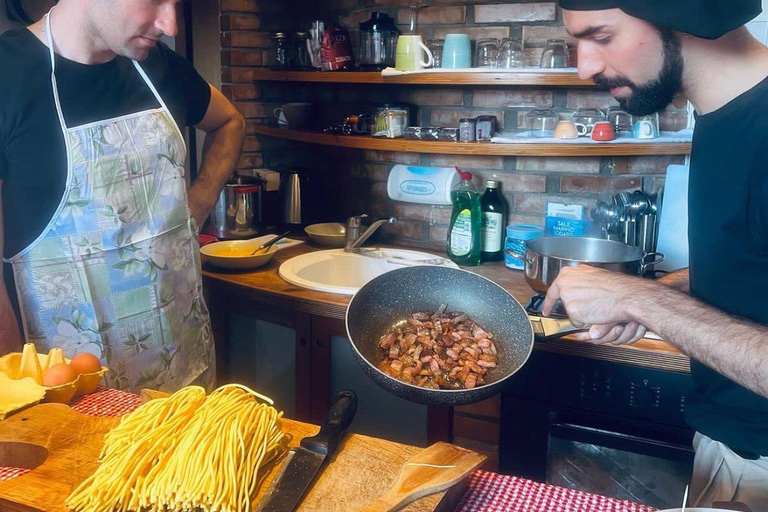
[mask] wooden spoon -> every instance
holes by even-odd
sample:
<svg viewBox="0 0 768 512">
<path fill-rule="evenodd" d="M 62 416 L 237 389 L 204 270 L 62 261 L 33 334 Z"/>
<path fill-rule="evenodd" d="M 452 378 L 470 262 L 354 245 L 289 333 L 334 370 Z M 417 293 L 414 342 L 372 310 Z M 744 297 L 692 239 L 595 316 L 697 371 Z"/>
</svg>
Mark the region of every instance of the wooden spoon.
<svg viewBox="0 0 768 512">
<path fill-rule="evenodd" d="M 469 473 L 482 464 L 486 457 L 466 449 L 444 442 L 438 442 L 423 450 L 412 457 L 406 462 L 395 484 L 382 496 L 362 510 L 361 512 L 386 512 L 398 510 L 417 499 L 433 493 L 440 492 L 454 485 L 468 477 Z"/>
</svg>

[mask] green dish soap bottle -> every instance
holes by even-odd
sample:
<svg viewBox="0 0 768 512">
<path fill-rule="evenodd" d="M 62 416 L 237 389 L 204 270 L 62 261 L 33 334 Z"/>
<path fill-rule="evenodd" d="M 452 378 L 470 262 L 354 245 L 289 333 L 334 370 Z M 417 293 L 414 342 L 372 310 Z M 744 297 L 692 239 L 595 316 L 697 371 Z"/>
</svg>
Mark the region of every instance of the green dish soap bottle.
<svg viewBox="0 0 768 512">
<path fill-rule="evenodd" d="M 471 173 L 462 171 L 456 167 L 461 179 L 452 189 L 451 196 L 453 207 L 448 233 L 447 248 L 447 256 L 458 265 L 473 266 L 479 265 L 481 261 L 481 247 L 482 241 L 481 234 L 482 220 L 480 195 L 473 181 Z"/>
</svg>

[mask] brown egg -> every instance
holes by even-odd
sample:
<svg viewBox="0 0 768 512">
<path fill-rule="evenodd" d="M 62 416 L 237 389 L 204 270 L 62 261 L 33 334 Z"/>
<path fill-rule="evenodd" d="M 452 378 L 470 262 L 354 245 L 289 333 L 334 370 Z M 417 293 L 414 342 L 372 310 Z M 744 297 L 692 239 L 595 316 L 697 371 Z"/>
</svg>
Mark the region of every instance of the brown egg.
<svg viewBox="0 0 768 512">
<path fill-rule="evenodd" d="M 74 381 L 78 375 L 71 367 L 71 366 L 65 363 L 60 363 L 52 366 L 45 371 L 42 382 L 45 387 L 53 387 Z"/>
<path fill-rule="evenodd" d="M 90 353 L 80 353 L 73 357 L 70 363 L 70 367 L 74 370 L 76 374 L 86 374 L 99 372 L 102 367 L 99 359 L 94 355 Z"/>
</svg>

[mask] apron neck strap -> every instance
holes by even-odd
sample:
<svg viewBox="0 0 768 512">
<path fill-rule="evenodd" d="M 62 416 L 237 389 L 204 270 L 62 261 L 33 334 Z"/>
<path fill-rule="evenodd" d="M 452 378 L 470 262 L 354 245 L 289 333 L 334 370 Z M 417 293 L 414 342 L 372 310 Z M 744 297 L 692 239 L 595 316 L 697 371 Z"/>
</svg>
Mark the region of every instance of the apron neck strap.
<svg viewBox="0 0 768 512">
<path fill-rule="evenodd" d="M 53 39 L 51 27 L 51 14 L 55 7 L 54 5 L 44 17 L 44 21 L 46 40 L 49 52 L 51 67 L 51 78 L 56 106 L 62 126 L 66 127 L 61 108 L 55 75 L 55 55 Z M 163 109 L 167 111 L 169 110 L 153 84 L 143 69 L 136 60 L 132 60 L 132 63 Z"/>
</svg>

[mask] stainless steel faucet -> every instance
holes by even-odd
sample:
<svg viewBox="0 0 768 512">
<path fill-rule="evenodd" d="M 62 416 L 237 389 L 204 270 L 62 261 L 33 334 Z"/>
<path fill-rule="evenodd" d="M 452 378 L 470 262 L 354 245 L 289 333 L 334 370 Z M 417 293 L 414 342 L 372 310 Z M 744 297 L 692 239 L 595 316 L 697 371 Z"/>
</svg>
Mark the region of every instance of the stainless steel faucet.
<svg viewBox="0 0 768 512">
<path fill-rule="evenodd" d="M 394 217 L 378 220 L 373 223 L 360 235 L 361 220 L 368 217 L 367 213 L 361 215 L 353 216 L 348 219 L 346 225 L 345 248 L 345 252 L 360 252 L 362 245 L 379 227 L 386 223 L 395 224 L 398 220 Z"/>
</svg>

